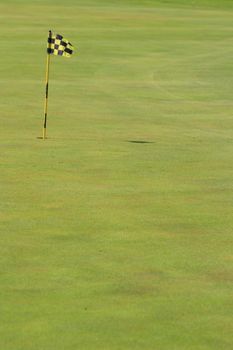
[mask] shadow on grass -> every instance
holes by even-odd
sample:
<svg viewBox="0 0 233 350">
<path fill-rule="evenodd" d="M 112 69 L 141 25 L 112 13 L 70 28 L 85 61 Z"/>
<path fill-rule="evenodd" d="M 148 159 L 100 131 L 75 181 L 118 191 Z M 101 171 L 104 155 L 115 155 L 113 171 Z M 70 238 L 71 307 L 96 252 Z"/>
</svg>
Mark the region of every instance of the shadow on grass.
<svg viewBox="0 0 233 350">
<path fill-rule="evenodd" d="M 144 144 L 153 144 L 154 142 L 153 141 L 139 140 L 127 140 L 125 141 L 129 143 Z"/>
</svg>

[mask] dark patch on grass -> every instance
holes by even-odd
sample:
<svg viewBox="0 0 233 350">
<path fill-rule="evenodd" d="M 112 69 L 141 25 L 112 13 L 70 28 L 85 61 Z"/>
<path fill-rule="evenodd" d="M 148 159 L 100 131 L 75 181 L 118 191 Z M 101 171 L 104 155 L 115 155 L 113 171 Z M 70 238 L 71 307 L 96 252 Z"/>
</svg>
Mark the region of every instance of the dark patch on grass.
<svg viewBox="0 0 233 350">
<path fill-rule="evenodd" d="M 215 271 L 217 272 L 212 272 L 207 274 L 209 280 L 210 280 L 214 282 L 221 283 L 232 283 L 233 281 L 233 273 L 230 271 Z"/>
<path fill-rule="evenodd" d="M 139 140 L 128 140 L 125 142 L 140 144 L 150 144 L 155 143 L 153 141 Z"/>
</svg>

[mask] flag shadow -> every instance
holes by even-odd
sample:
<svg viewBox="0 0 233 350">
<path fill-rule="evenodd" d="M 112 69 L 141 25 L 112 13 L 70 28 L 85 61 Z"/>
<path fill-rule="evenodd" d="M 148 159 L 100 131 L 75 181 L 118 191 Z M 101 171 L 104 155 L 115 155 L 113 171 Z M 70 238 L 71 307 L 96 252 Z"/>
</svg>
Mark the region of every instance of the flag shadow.
<svg viewBox="0 0 233 350">
<path fill-rule="evenodd" d="M 144 144 L 153 144 L 154 142 L 153 141 L 139 140 L 127 140 L 125 141 L 129 143 Z"/>
</svg>

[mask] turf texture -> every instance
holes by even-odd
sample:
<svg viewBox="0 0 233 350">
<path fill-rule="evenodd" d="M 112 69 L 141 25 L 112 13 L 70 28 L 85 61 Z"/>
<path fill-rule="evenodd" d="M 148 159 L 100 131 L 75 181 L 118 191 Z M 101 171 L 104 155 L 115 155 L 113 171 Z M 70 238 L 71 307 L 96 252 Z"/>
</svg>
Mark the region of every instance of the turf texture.
<svg viewBox="0 0 233 350">
<path fill-rule="evenodd" d="M 1 123 L 0 182 L 1 186 L 0 223 L 0 350 L 231 350 L 233 346 L 232 317 L 233 262 L 232 249 L 232 177 L 233 52 L 233 2 L 225 0 L 182 1 L 174 0 L 75 0 L 58 1 L 0 0 L 1 57 L 0 62 L 0 112 Z M 65 36 L 76 48 L 76 54 L 70 59 L 51 57 L 47 140 L 38 139 L 42 134 L 47 31 L 50 29 Z"/>
</svg>

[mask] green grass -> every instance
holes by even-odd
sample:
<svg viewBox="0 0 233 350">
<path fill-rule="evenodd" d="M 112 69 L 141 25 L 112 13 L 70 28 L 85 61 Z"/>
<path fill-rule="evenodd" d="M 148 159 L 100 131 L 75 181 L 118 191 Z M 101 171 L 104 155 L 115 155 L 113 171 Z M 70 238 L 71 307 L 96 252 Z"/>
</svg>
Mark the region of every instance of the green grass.
<svg viewBox="0 0 233 350">
<path fill-rule="evenodd" d="M 232 327 L 232 283 L 233 279 L 232 232 L 232 178 L 233 50 L 232 29 L 233 11 L 232 0 L 174 1 L 130 0 L 76 0 L 56 1 L 2 0 L 0 6 L 1 53 L 0 70 L 1 146 L 0 161 L 1 197 L 0 210 L 0 350 L 231 350 L 233 345 Z M 47 141 L 36 139 L 42 134 L 46 42 L 48 29 L 61 33 L 79 49 L 71 60 L 52 56 Z"/>
</svg>

